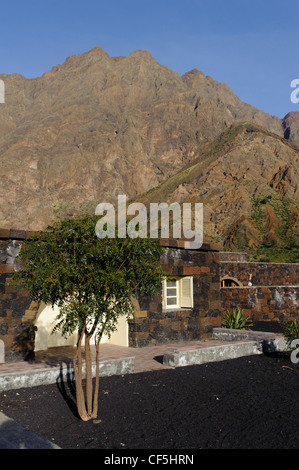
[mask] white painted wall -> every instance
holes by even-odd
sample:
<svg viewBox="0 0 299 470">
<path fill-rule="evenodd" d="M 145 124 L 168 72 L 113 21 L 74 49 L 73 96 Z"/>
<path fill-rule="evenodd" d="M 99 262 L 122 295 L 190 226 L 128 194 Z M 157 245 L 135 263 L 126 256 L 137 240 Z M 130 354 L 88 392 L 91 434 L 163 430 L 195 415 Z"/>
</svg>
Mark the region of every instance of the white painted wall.
<svg viewBox="0 0 299 470">
<path fill-rule="evenodd" d="M 59 331 L 51 334 L 56 323 L 55 320 L 59 312 L 58 306 L 52 307 L 41 302 L 37 315 L 35 325 L 37 329 L 35 336 L 35 351 L 39 351 L 61 346 L 76 346 L 77 338 L 77 334 L 64 338 Z M 113 332 L 109 340 L 106 336 L 103 336 L 101 343 L 106 343 L 128 347 L 128 323 L 126 317 L 120 317 L 117 327 L 117 331 Z"/>
<path fill-rule="evenodd" d="M 73 335 L 66 339 L 59 332 L 52 334 L 51 333 L 55 324 L 55 319 L 59 312 L 58 306 L 53 308 L 43 303 L 41 303 L 38 311 L 35 325 L 37 328 L 35 335 L 35 351 L 45 350 L 51 347 L 60 346 L 76 346 L 76 335 Z"/>
</svg>

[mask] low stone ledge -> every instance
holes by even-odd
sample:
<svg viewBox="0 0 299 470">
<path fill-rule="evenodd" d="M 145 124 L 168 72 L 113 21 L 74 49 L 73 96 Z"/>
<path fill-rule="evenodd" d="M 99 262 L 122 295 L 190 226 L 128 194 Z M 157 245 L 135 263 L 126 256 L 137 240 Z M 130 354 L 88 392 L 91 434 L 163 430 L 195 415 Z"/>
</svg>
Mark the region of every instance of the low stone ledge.
<svg viewBox="0 0 299 470">
<path fill-rule="evenodd" d="M 163 358 L 163 363 L 171 367 L 182 367 L 205 364 L 212 362 L 218 362 L 241 357 L 262 354 L 263 352 L 261 343 L 257 341 L 244 341 L 244 342 L 229 344 L 224 344 L 191 350 L 187 351 L 171 350 L 165 352 Z"/>
<path fill-rule="evenodd" d="M 6 240 L 9 239 L 23 240 L 32 238 L 41 234 L 41 231 L 30 231 L 15 229 L 4 229 L 0 228 L 0 239 Z"/>
<path fill-rule="evenodd" d="M 287 343 L 282 334 L 269 332 L 263 332 L 248 330 L 243 330 L 220 328 L 213 328 L 213 338 L 218 340 L 225 341 L 258 341 L 261 345 L 262 350 L 265 354 L 269 353 L 278 352 L 282 352 L 287 350 Z"/>
<path fill-rule="evenodd" d="M 64 364 L 64 365 L 52 367 L 43 367 L 25 372 L 16 371 L 11 373 L 6 373 L 0 374 L 0 391 L 46 385 L 74 380 L 74 371 L 71 365 Z M 129 357 L 125 358 L 111 359 L 100 361 L 99 368 L 99 377 L 117 375 L 122 375 L 129 374 L 134 372 L 134 357 Z M 92 363 L 92 374 L 94 378 L 96 374 L 96 364 Z M 83 364 L 83 378 L 85 378 L 85 364 Z"/>
<path fill-rule="evenodd" d="M 213 338 L 224 341 L 256 340 L 272 340 L 283 335 L 279 334 L 268 332 L 261 332 L 249 330 L 230 329 L 226 328 L 213 328 Z"/>
</svg>

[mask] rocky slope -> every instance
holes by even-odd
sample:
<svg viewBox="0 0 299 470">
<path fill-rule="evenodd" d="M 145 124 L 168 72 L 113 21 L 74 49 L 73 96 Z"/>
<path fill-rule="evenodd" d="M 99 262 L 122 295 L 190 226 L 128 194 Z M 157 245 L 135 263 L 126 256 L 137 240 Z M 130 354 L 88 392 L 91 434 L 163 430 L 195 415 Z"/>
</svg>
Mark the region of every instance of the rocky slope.
<svg viewBox="0 0 299 470">
<path fill-rule="evenodd" d="M 183 169 L 206 160 L 208 146 L 236 122 L 250 121 L 281 137 L 286 137 L 289 141 L 255 133 L 244 134 L 247 138 L 239 143 L 236 150 L 221 156 L 198 180 L 177 187 L 172 195 L 175 199 L 190 193 L 207 202 L 208 230 L 218 235 L 232 226 L 231 215 L 246 216 L 248 207 L 247 193 L 255 193 L 261 184 L 266 184 L 274 190 L 298 198 L 296 182 L 298 168 L 297 151 L 287 141 L 299 143 L 299 113 L 291 113 L 283 120 L 265 113 L 239 100 L 232 90 L 195 69 L 182 76 L 160 64 L 147 51 L 136 51 L 125 57 L 111 57 L 98 46 L 89 52 L 71 57 L 40 77 L 29 80 L 18 74 L 0 76 L 5 83 L 5 104 L 1 104 L 0 125 L 1 184 L 0 189 L 1 205 L 0 228 L 43 229 L 53 218 L 53 207 L 58 206 L 63 211 L 93 210 L 99 202 L 115 200 L 116 194 L 125 194 L 132 199 L 161 184 Z"/>
<path fill-rule="evenodd" d="M 268 251 L 257 249 L 262 244 L 276 252 L 276 259 L 281 261 L 286 254 L 278 251 L 292 250 L 288 259 L 299 262 L 298 252 L 299 234 L 299 190 L 298 186 L 299 176 L 299 146 L 288 141 L 252 123 L 246 122 L 233 125 L 209 146 L 198 161 L 185 168 L 152 190 L 137 199 L 147 205 L 152 202 L 166 202 L 170 204 L 175 201 L 180 203 L 189 202 L 202 202 L 204 206 L 204 232 L 207 237 L 218 241 L 227 249 L 237 251 L 243 249 L 263 259 Z"/>
</svg>

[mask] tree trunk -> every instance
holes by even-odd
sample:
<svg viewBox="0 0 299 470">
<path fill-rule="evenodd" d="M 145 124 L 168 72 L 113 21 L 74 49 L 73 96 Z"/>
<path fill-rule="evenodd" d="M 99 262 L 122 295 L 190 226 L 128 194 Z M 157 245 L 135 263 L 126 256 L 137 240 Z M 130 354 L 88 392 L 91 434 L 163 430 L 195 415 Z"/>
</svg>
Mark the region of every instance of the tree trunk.
<svg viewBox="0 0 299 470">
<path fill-rule="evenodd" d="M 87 412 L 89 417 L 91 418 L 92 412 L 92 397 L 93 393 L 92 372 L 92 363 L 90 345 L 90 338 L 91 338 L 90 334 L 86 334 L 85 337 L 85 350 L 86 372 L 86 394 Z"/>
<path fill-rule="evenodd" d="M 85 327 L 81 333 L 82 334 L 78 333 L 78 337 L 76 353 L 75 353 L 73 361 L 73 365 L 75 377 L 76 387 L 76 398 L 78 414 L 83 421 L 86 421 L 91 418 L 88 415 L 86 410 L 85 399 L 82 383 L 82 358 L 81 345 L 83 337 L 85 332 Z"/>
<path fill-rule="evenodd" d="M 86 421 L 97 418 L 98 410 L 99 379 L 99 353 L 100 339 L 97 340 L 95 345 L 96 351 L 96 373 L 94 393 L 93 392 L 92 362 L 91 355 L 90 340 L 93 334 L 87 333 L 85 327 L 80 336 L 78 335 L 77 349 L 74 358 L 74 367 L 76 386 L 76 395 L 78 414 L 83 421 Z M 82 339 L 85 334 L 85 351 L 86 373 L 86 403 L 82 383 L 82 355 L 81 351 Z"/>
<path fill-rule="evenodd" d="M 96 344 L 96 375 L 95 386 L 93 402 L 93 407 L 92 418 L 97 418 L 98 410 L 98 403 L 99 383 L 99 349 L 100 341 L 97 341 Z"/>
</svg>

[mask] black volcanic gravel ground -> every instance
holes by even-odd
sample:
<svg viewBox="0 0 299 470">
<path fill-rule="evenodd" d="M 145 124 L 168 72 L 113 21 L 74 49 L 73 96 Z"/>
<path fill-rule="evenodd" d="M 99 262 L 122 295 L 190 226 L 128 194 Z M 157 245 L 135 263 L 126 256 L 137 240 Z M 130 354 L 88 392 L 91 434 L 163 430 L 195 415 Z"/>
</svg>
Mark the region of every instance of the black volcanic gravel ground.
<svg viewBox="0 0 299 470">
<path fill-rule="evenodd" d="M 73 387 L 66 384 L 65 388 L 58 384 L 0 392 L 0 410 L 30 430 L 48 439 L 64 449 L 269 449 L 299 449 L 299 367 L 291 362 L 289 357 L 282 354 L 274 356 L 254 356 L 216 363 L 154 372 L 101 378 L 99 401 L 99 415 L 97 421 L 82 422 L 76 415 L 73 398 Z"/>
</svg>

